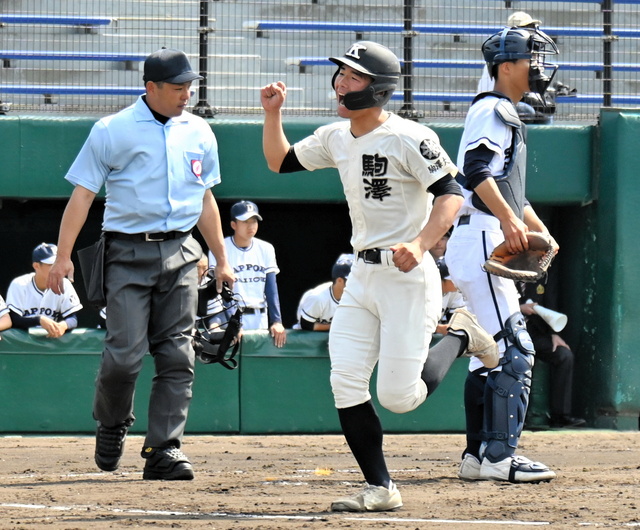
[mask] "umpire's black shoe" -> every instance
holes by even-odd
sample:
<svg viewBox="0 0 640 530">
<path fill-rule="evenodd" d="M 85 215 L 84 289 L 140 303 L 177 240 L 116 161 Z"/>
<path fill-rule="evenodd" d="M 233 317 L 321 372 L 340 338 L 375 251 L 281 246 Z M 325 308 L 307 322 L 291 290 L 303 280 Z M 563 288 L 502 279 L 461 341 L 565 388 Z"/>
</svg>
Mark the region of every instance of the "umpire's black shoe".
<svg viewBox="0 0 640 530">
<path fill-rule="evenodd" d="M 126 435 L 132 422 L 126 422 L 114 427 L 106 427 L 97 421 L 96 437 L 95 460 L 96 464 L 102 471 L 115 471 L 118 467 L 124 451 Z"/>
<path fill-rule="evenodd" d="M 194 474 L 192 466 L 187 456 L 177 448 L 172 446 L 167 448 L 162 448 L 144 447 L 140 455 L 147 460 L 143 472 L 143 479 L 148 480 L 190 480 L 194 479 Z"/>
</svg>

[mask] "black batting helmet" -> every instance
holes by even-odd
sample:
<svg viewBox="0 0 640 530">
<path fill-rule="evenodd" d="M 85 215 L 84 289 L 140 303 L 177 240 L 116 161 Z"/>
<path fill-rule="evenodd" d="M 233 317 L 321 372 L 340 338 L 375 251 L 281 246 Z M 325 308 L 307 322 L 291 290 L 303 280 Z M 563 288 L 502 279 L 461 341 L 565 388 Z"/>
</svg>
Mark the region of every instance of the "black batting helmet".
<svg viewBox="0 0 640 530">
<path fill-rule="evenodd" d="M 332 86 L 335 90 L 335 80 L 342 66 L 348 66 L 359 72 L 367 75 L 373 79 L 372 83 L 364 90 L 346 94 L 344 98 L 344 105 L 349 110 L 360 110 L 373 107 L 382 107 L 388 102 L 397 86 L 401 72 L 399 60 L 389 48 L 371 41 L 361 41 L 353 44 L 341 58 L 332 57 L 328 59 L 338 65 L 338 69 L 332 79 Z"/>
</svg>

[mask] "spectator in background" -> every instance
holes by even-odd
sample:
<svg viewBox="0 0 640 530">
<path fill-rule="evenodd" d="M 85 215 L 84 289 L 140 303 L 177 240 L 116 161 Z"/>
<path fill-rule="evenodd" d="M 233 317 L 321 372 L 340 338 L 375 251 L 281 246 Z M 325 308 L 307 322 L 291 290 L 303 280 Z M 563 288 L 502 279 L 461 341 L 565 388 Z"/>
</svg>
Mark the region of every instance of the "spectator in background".
<svg viewBox="0 0 640 530">
<path fill-rule="evenodd" d="M 58 295 L 46 287 L 52 265 L 56 259 L 57 249 L 55 244 L 41 243 L 32 251 L 32 265 L 35 272 L 25 274 L 16 278 L 11 282 L 7 294 L 7 305 L 10 310 L 10 316 L 13 327 L 25 330 L 36 327 L 41 327 L 47 330 L 47 338 L 58 338 L 78 326 L 76 313 L 83 307 L 72 284 L 68 279 L 64 278 L 64 293 Z"/>
<path fill-rule="evenodd" d="M 286 332 L 282 321 L 276 276 L 279 272 L 273 245 L 255 237 L 258 230 L 258 222 L 263 220 L 255 203 L 242 200 L 231 207 L 231 226 L 235 234 L 224 239 L 228 261 L 233 270 L 236 279 L 234 289 L 242 298 L 246 306 L 242 318 L 242 330 L 250 330 L 269 329 L 276 346 L 280 348 L 286 343 Z M 209 263 L 216 264 L 215 257 L 209 251 Z"/>
<path fill-rule="evenodd" d="M 354 260 L 354 254 L 341 254 L 332 268 L 332 281 L 323 283 L 316 287 L 305 292 L 302 297 L 297 312 L 298 322 L 294 325 L 294 329 L 302 329 L 310 331 L 329 331 L 332 320 L 341 298 Z"/>
<path fill-rule="evenodd" d="M 11 328 L 12 324 L 11 318 L 9 312 L 10 311 L 5 302 L 3 298 L 0 295 L 0 331 L 2 331 Z"/>
<path fill-rule="evenodd" d="M 585 426 L 586 421 L 582 418 L 572 416 L 572 389 L 574 365 L 574 354 L 569 346 L 559 334 L 550 327 L 544 319 L 535 312 L 534 306 L 539 305 L 557 311 L 558 304 L 557 277 L 557 268 L 549 268 L 548 282 L 541 280 L 535 283 L 523 283 L 519 285 L 520 295 L 520 309 L 526 320 L 527 329 L 531 337 L 536 353 L 536 359 L 551 365 L 550 410 L 550 427 L 559 428 L 569 428 Z"/>
<path fill-rule="evenodd" d="M 452 226 L 433 247 L 429 251 L 429 252 L 437 264 L 437 259 L 444 257 L 449 239 L 451 236 L 453 230 Z"/>
</svg>

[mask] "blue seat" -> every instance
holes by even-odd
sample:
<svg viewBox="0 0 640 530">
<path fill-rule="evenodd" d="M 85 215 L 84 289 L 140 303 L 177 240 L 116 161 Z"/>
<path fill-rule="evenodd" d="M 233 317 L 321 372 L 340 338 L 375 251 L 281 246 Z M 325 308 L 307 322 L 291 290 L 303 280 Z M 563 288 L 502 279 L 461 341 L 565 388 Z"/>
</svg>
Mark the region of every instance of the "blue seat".
<svg viewBox="0 0 640 530">
<path fill-rule="evenodd" d="M 438 102 L 471 102 L 477 94 L 473 93 L 455 93 L 433 92 L 413 92 L 413 101 Z M 560 96 L 556 98 L 556 103 L 560 104 L 567 103 L 571 103 L 603 105 L 603 95 L 585 95 L 579 94 L 571 96 Z M 635 105 L 640 104 L 640 96 L 636 95 L 612 95 L 612 101 L 614 104 Z M 397 101 L 402 101 L 404 97 L 402 91 L 397 91 L 392 95 L 391 99 Z"/>
<path fill-rule="evenodd" d="M 349 31 L 361 34 L 366 32 L 373 33 L 387 33 L 391 32 L 400 33 L 404 31 L 404 25 L 400 23 L 362 23 L 311 21 L 290 21 L 265 20 L 263 21 L 247 21 L 243 23 L 243 28 L 257 31 L 257 36 L 262 36 L 262 32 L 268 30 L 324 31 Z M 413 31 L 420 33 L 459 35 L 491 35 L 501 30 L 505 26 L 461 24 L 413 24 Z M 551 36 L 574 36 L 600 37 L 604 34 L 602 28 L 570 27 L 545 27 L 544 31 Z M 613 28 L 614 36 L 631 38 L 640 37 L 640 29 Z"/>
<path fill-rule="evenodd" d="M 140 62 L 146 59 L 146 54 L 120 53 L 90 52 L 45 51 L 0 50 L 0 59 L 27 60 L 76 60 L 99 61 L 123 61 Z"/>
<path fill-rule="evenodd" d="M 137 96 L 145 93 L 145 88 L 141 86 L 139 87 L 113 86 L 95 86 L 43 85 L 0 85 L 0 93 L 21 94 L 32 94 L 55 95 L 65 94 L 88 95 L 126 95 Z"/>
<path fill-rule="evenodd" d="M 114 19 L 107 17 L 70 16 L 56 15 L 37 15 L 15 14 L 0 14 L 0 23 L 13 24 L 40 24 L 63 25 L 86 26 L 102 26 L 109 25 Z"/>
</svg>

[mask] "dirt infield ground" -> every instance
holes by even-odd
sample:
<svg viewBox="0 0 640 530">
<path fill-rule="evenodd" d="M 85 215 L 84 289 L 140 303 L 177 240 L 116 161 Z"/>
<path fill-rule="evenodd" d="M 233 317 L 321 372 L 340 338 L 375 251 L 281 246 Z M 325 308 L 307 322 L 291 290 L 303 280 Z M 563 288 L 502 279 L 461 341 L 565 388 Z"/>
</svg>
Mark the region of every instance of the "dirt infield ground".
<svg viewBox="0 0 640 530">
<path fill-rule="evenodd" d="M 196 479 L 190 482 L 142 481 L 141 437 L 129 437 L 121 468 L 115 473 L 100 473 L 93 461 L 93 437 L 0 437 L 0 528 L 64 530 L 145 528 L 150 529 L 281 529 L 292 530 L 329 528 L 442 529 L 494 528 L 505 529 L 544 525 L 553 528 L 576 528 L 580 527 L 619 528 L 640 527 L 640 433 L 603 431 L 526 432 L 522 435 L 520 452 L 554 467 L 559 477 L 550 483 L 524 486 L 492 482 L 465 483 L 455 477 L 463 442 L 462 435 L 390 435 L 385 438 L 387 460 L 404 499 L 404 507 L 396 512 L 367 514 L 334 514 L 328 511 L 331 499 L 360 489 L 362 480 L 342 436 L 208 436 L 186 437 L 183 449 L 195 465 Z"/>
</svg>

